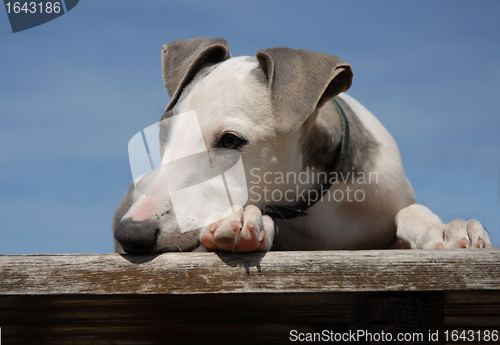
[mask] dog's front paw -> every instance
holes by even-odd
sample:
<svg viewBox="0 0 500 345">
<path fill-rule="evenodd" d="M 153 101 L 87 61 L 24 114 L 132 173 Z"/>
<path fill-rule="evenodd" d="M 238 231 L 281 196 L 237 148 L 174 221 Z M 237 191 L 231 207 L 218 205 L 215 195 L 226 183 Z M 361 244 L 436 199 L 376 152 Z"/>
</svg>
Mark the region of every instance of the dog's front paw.
<svg viewBox="0 0 500 345">
<path fill-rule="evenodd" d="M 419 247 L 423 249 L 463 248 L 492 248 L 490 237 L 480 222 L 474 219 L 467 221 L 463 219 L 456 219 L 448 224 L 437 224 L 430 227 L 422 237 L 421 242 Z"/>
<path fill-rule="evenodd" d="M 260 210 L 255 206 L 249 205 L 244 209 L 241 207 L 237 206 L 227 212 L 221 220 L 207 225 L 201 230 L 200 237 L 201 245 L 208 250 L 221 250 L 237 252 L 266 251 L 271 248 L 273 242 L 275 231 L 274 221 L 268 216 L 263 216 Z"/>
</svg>

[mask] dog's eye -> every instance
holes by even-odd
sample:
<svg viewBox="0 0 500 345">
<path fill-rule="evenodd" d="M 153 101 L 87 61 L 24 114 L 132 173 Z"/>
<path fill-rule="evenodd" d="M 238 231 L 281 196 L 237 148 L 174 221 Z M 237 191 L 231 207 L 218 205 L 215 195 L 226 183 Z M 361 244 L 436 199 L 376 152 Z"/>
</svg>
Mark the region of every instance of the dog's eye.
<svg viewBox="0 0 500 345">
<path fill-rule="evenodd" d="M 227 133 L 221 138 L 220 142 L 222 147 L 230 149 L 236 149 L 242 145 L 243 141 L 243 140 L 237 136 L 231 133 Z"/>
</svg>

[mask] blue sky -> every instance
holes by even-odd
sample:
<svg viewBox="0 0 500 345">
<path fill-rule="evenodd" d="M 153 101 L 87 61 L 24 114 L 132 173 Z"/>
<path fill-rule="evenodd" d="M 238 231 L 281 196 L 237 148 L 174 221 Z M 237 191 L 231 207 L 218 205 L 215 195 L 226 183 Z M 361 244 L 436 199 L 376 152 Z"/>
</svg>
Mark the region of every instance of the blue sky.
<svg viewBox="0 0 500 345">
<path fill-rule="evenodd" d="M 415 189 L 418 202 L 427 205 L 446 222 L 458 217 L 480 219 L 491 233 L 495 247 L 500 245 L 500 72 L 500 1 L 176 1 L 112 1 L 82 0 L 72 11 L 48 23 L 23 32 L 12 34 L 5 9 L 0 12 L 0 254 L 53 253 L 104 253 L 113 251 L 111 226 L 112 216 L 131 179 L 127 153 L 127 141 L 141 129 L 157 121 L 169 99 L 161 79 L 160 52 L 161 45 L 177 39 L 202 36 L 223 37 L 229 41 L 232 55 L 254 55 L 256 50 L 276 46 L 309 49 L 337 55 L 352 65 L 355 80 L 349 92 L 377 116 L 398 142 L 407 174 Z"/>
</svg>

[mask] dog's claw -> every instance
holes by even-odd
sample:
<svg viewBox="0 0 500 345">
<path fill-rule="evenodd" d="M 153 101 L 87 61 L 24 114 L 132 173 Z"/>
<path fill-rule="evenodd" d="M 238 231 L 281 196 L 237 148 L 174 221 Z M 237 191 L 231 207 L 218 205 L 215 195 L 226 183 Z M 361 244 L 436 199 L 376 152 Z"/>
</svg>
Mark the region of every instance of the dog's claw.
<svg viewBox="0 0 500 345">
<path fill-rule="evenodd" d="M 450 248 L 462 248 L 466 249 L 473 248 L 491 248 L 491 242 L 488 234 L 480 222 L 474 219 L 467 221 L 460 219 L 456 219 L 448 224 L 438 224 L 431 226 L 423 236 L 421 244 L 421 248 L 445 249 Z"/>
<path fill-rule="evenodd" d="M 461 248 L 468 248 L 470 244 L 469 240 L 464 238 L 464 239 L 461 240 L 460 245 Z"/>
<path fill-rule="evenodd" d="M 200 235 L 201 244 L 208 250 L 221 250 L 237 252 L 265 251 L 270 249 L 274 236 L 274 222 L 267 216 L 263 216 L 260 210 L 253 205 L 249 205 L 243 211 L 243 208 L 237 208 L 235 212 L 230 213 L 223 219 L 215 223 L 213 223 L 203 228 Z"/>
<path fill-rule="evenodd" d="M 478 249 L 479 248 L 485 248 L 485 243 L 483 239 L 481 238 L 479 238 L 477 242 Z"/>
</svg>

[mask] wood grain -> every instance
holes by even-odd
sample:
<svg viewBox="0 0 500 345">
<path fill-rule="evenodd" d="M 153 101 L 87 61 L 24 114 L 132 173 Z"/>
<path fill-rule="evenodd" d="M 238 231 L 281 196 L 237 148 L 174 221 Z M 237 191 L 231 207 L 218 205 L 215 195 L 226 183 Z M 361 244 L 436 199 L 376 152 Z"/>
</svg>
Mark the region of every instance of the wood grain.
<svg viewBox="0 0 500 345">
<path fill-rule="evenodd" d="M 402 250 L 287 252 L 277 252 L 242 254 L 210 253 L 170 253 L 148 256 L 137 256 L 113 254 L 93 255 L 18 255 L 0 256 L 0 294 L 8 295 L 23 294 L 152 294 L 243 293 L 311 292 L 405 291 L 478 290 L 500 290 L 500 249 L 483 250 Z"/>
<path fill-rule="evenodd" d="M 371 332 L 420 332 L 427 335 L 429 331 L 462 330 L 489 331 L 500 330 L 500 249 L 484 250 L 450 250 L 277 252 L 242 254 L 216 253 L 167 253 L 159 255 L 135 256 L 114 254 L 88 255 L 0 255 L 0 326 L 2 330 L 2 345 L 17 344 L 70 344 L 74 345 L 129 344 L 290 344 L 290 331 L 308 332 L 365 330 Z M 442 337 L 435 344 L 445 344 Z"/>
</svg>

